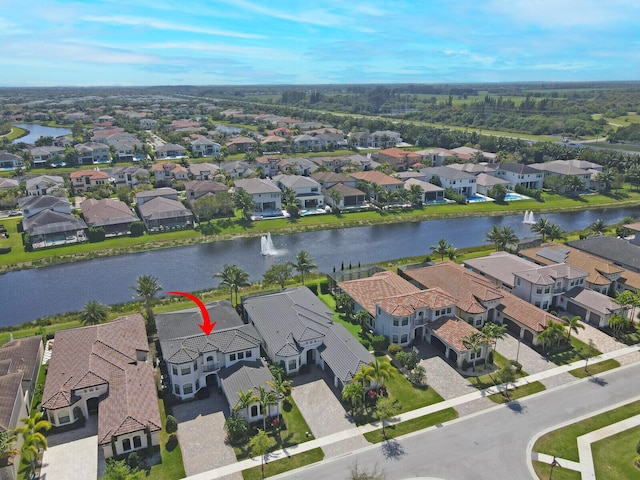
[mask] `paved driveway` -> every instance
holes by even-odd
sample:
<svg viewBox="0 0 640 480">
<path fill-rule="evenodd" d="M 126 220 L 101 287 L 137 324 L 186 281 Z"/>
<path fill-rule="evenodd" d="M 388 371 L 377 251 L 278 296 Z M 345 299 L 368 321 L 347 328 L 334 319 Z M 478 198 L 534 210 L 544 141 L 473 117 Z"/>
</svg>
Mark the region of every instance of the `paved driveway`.
<svg viewBox="0 0 640 480">
<path fill-rule="evenodd" d="M 97 416 L 92 415 L 83 428 L 48 436 L 48 448 L 43 455 L 43 462 L 40 478 L 44 480 L 73 480 L 98 478 L 98 454 L 97 431 Z"/>
<path fill-rule="evenodd" d="M 292 391 L 292 397 L 310 428 L 314 436 L 318 438 L 349 429 L 355 426 L 337 397 L 341 393 L 329 383 L 329 378 L 323 371 L 316 367 L 312 367 L 311 372 L 294 378 L 294 387 Z M 342 441 L 323 447 L 325 458 L 343 454 L 348 451 L 358 449 L 370 445 L 361 435 L 350 439 Z"/>
<path fill-rule="evenodd" d="M 179 423 L 178 437 L 181 448 L 186 475 L 188 476 L 200 473 L 233 463 L 237 461 L 232 447 L 225 442 L 226 434 L 224 428 L 225 416 L 223 412 L 227 410 L 226 399 L 213 388 L 211 395 L 208 399 L 193 401 L 173 406 L 173 414 Z M 239 473 L 234 476 L 230 476 L 229 479 L 236 478 L 241 480 L 243 476 Z"/>
</svg>

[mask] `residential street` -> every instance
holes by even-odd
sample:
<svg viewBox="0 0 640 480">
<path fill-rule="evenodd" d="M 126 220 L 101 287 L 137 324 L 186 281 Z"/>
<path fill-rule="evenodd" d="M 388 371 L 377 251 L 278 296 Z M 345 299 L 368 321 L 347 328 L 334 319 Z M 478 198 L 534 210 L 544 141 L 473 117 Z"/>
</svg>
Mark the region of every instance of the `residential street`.
<svg viewBox="0 0 640 480">
<path fill-rule="evenodd" d="M 635 364 L 600 375 L 597 382 L 588 379 L 539 394 L 505 406 L 497 406 L 484 412 L 457 420 L 444 426 L 409 435 L 399 440 L 371 446 L 345 456 L 282 475 L 276 478 L 335 479 L 346 478 L 349 467 L 357 463 L 361 466 L 377 465 L 385 470 L 389 480 L 417 477 L 432 477 L 451 480 L 483 479 L 506 480 L 531 478 L 528 444 L 541 431 L 561 423 L 622 402 L 626 403 L 640 398 L 640 364 Z"/>
</svg>

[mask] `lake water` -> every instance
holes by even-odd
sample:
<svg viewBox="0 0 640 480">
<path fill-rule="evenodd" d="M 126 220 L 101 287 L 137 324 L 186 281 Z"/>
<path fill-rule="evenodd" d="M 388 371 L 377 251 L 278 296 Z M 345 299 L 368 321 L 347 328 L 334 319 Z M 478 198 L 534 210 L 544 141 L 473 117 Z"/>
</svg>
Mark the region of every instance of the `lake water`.
<svg viewBox="0 0 640 480">
<path fill-rule="evenodd" d="M 34 144 L 37 139 L 44 136 L 50 136 L 54 138 L 72 133 L 71 129 L 60 127 L 51 127 L 39 124 L 14 124 L 13 126 L 25 129 L 29 131 L 29 134 L 14 140 L 13 143 L 23 142 L 25 143 Z"/>
<path fill-rule="evenodd" d="M 239 238 L 234 240 L 170 248 L 104 258 L 42 268 L 10 272 L 0 276 L 0 326 L 14 325 L 50 314 L 81 310 L 90 298 L 108 304 L 132 301 L 134 291 L 129 287 L 134 285 L 138 276 L 148 274 L 156 276 L 165 291 L 177 290 L 194 291 L 215 287 L 220 280 L 211 278 L 213 274 L 222 270 L 224 264 L 234 264 L 248 272 L 252 281 L 258 281 L 271 265 L 293 261 L 298 251 L 305 250 L 313 257 L 319 271 L 327 273 L 344 266 L 375 263 L 402 257 L 427 256 L 440 238 L 444 238 L 458 248 L 487 244 L 485 237 L 493 225 L 512 227 L 520 239 L 534 238 L 529 226 L 522 223 L 523 218 L 522 214 L 496 217 L 471 217 L 331 230 L 285 235 L 273 235 L 273 243 L 279 254 L 272 256 L 261 256 L 261 238 Z M 610 224 L 629 216 L 640 217 L 640 207 L 620 209 L 607 209 L 542 215 L 566 230 L 575 230 L 585 228 L 599 218 Z"/>
</svg>

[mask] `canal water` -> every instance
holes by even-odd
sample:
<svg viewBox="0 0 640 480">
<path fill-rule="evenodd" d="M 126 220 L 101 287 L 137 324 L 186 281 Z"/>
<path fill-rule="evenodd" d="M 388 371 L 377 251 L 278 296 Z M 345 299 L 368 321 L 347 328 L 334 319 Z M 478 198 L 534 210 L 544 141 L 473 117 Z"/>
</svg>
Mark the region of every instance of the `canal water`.
<svg viewBox="0 0 640 480">
<path fill-rule="evenodd" d="M 54 138 L 72 133 L 71 129 L 60 127 L 51 127 L 39 124 L 14 124 L 13 126 L 21 128 L 30 131 L 27 135 L 16 139 L 12 142 L 15 143 L 22 142 L 30 144 L 34 144 L 37 139 L 44 136 L 50 136 Z"/>
<path fill-rule="evenodd" d="M 444 238 L 457 249 L 486 244 L 485 236 L 494 225 L 511 227 L 521 240 L 535 237 L 521 215 L 458 218 L 398 224 L 351 228 L 272 236 L 277 255 L 261 256 L 261 238 L 247 238 L 155 250 L 34 269 L 11 272 L 0 275 L 0 326 L 11 326 L 51 314 L 80 310 L 88 300 L 93 299 L 109 304 L 132 301 L 134 292 L 130 287 L 134 285 L 138 276 L 148 274 L 156 276 L 165 291 L 195 291 L 216 287 L 220 280 L 212 278 L 213 274 L 222 270 L 224 264 L 235 264 L 250 274 L 250 281 L 258 281 L 271 265 L 293 261 L 298 252 L 305 250 L 313 257 L 319 272 L 326 273 L 346 267 L 375 263 L 402 257 L 426 256 L 432 253 L 430 247 L 437 244 L 439 239 Z M 585 228 L 599 218 L 610 224 L 628 217 L 640 217 L 640 207 L 619 209 L 606 209 L 544 215 L 549 221 L 559 224 L 565 231 Z"/>
</svg>

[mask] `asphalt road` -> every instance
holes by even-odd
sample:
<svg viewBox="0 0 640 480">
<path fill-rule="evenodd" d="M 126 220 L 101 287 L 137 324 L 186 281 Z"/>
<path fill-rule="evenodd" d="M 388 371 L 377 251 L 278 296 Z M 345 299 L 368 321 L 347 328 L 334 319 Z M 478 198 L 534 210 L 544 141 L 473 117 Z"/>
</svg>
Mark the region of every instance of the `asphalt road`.
<svg viewBox="0 0 640 480">
<path fill-rule="evenodd" d="M 567 385 L 512 403 L 508 406 L 500 406 L 437 428 L 408 435 L 399 440 L 371 446 L 354 453 L 282 475 L 277 478 L 313 480 L 337 479 L 348 479 L 348 470 L 356 463 L 362 467 L 376 465 L 385 471 L 387 480 L 426 477 L 450 480 L 488 479 L 495 480 L 531 479 L 527 446 L 537 433 L 566 421 L 578 418 L 609 406 L 640 397 L 640 363 L 600 375 L 596 381 L 587 380 Z"/>
</svg>

